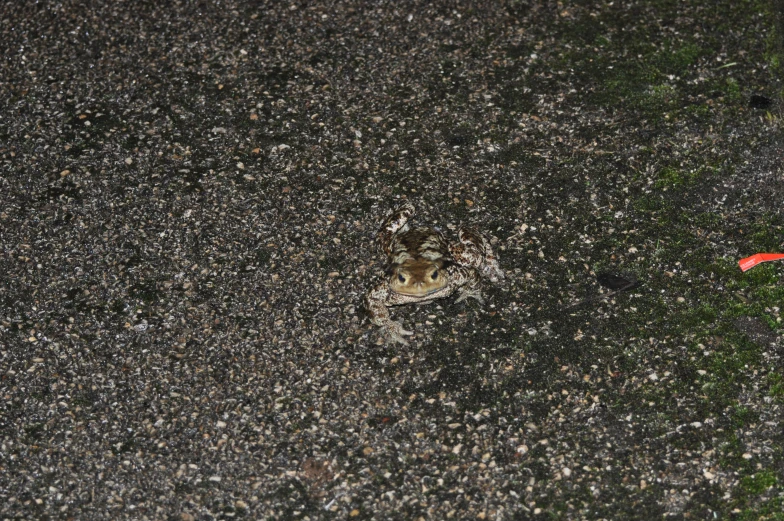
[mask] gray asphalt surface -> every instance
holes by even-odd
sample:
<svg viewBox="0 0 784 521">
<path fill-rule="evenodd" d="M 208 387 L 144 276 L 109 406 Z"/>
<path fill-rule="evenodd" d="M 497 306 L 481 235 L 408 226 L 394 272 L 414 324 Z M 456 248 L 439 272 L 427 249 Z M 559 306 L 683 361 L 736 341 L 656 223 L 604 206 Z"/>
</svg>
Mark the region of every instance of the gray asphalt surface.
<svg viewBox="0 0 784 521">
<path fill-rule="evenodd" d="M 781 419 L 780 267 L 770 264 L 742 277 L 735 262 L 746 254 L 781 248 L 781 147 L 775 19 L 767 2 L 497 2 L 112 2 L 1 2 L 0 11 L 0 519 L 657 519 L 754 519 L 776 516 L 784 500 Z M 395 309 L 392 316 L 416 332 L 409 346 L 384 346 L 362 309 L 362 297 L 384 269 L 374 238 L 381 219 L 404 198 L 416 204 L 419 220 L 453 235 L 459 224 L 475 225 L 491 238 L 508 280 L 483 287 L 488 304 L 443 302 Z"/>
</svg>

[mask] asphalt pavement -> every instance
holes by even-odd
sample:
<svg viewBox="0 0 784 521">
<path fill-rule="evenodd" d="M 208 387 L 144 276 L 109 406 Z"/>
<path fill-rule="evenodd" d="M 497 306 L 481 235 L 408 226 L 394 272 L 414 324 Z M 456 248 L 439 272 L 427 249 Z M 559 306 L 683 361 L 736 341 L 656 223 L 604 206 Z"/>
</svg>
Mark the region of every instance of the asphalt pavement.
<svg viewBox="0 0 784 521">
<path fill-rule="evenodd" d="M 92 1 L 1 2 L 0 8 L 0 519 L 146 520 L 275 519 L 781 519 L 784 491 L 781 264 L 773 261 L 741 273 L 736 261 L 753 253 L 784 251 L 780 46 L 775 2 L 563 1 L 432 2 Z M 386 345 L 363 308 L 364 296 L 383 274 L 386 260 L 374 240 L 382 219 L 405 199 L 415 204 L 417 223 L 436 227 L 453 240 L 460 225 L 473 225 L 491 240 L 507 280 L 482 286 L 486 304 L 443 299 L 425 306 L 399 306 L 391 315 L 414 333 L 408 345 Z"/>
</svg>

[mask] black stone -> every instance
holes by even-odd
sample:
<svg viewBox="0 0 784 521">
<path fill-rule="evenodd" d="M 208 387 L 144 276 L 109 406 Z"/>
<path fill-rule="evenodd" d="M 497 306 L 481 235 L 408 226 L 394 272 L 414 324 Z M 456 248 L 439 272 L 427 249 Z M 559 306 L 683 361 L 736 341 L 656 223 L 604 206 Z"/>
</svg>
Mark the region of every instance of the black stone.
<svg viewBox="0 0 784 521">
<path fill-rule="evenodd" d="M 749 103 L 749 107 L 755 109 L 766 109 L 770 108 L 772 104 L 772 100 L 765 96 L 755 94 L 750 97 Z"/>
</svg>

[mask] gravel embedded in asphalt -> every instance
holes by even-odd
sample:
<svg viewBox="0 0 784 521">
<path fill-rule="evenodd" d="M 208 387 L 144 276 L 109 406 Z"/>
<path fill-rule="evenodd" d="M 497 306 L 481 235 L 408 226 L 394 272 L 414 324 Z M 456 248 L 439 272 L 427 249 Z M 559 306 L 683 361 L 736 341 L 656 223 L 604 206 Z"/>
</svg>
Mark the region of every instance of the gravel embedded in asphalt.
<svg viewBox="0 0 784 521">
<path fill-rule="evenodd" d="M 780 311 L 782 267 L 772 262 L 741 275 L 735 262 L 748 254 L 783 248 L 781 102 L 774 6 L 764 2 L 548 2 L 390 3 L 338 2 L 3 2 L 0 23 L 0 519 L 544 519 L 763 518 L 784 504 Z M 385 269 L 374 236 L 383 217 L 405 198 L 417 205 L 417 219 L 454 237 L 459 224 L 474 225 L 491 239 L 508 280 L 482 286 L 488 303 L 444 301 L 392 309 L 393 318 L 416 332 L 409 346 L 384 346 L 362 307 L 363 296 Z M 634 280 L 612 295 L 600 280 Z"/>
</svg>

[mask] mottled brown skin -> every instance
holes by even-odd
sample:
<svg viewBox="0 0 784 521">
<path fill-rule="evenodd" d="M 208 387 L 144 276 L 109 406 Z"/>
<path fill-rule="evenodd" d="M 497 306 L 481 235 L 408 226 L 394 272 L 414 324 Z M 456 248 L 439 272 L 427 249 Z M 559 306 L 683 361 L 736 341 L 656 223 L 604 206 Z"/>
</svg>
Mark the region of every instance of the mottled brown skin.
<svg viewBox="0 0 784 521">
<path fill-rule="evenodd" d="M 414 334 L 404 329 L 401 323 L 391 320 L 388 307 L 414 303 L 425 303 L 459 293 L 457 303 L 469 297 L 484 302 L 478 286 L 482 276 L 496 282 L 504 277 L 489 243 L 480 233 L 470 228 L 460 228 L 458 232 L 460 243 L 449 243 L 438 230 L 427 227 L 411 228 L 408 222 L 415 212 L 413 205 L 407 201 L 385 220 L 378 234 L 379 245 L 388 257 L 388 266 L 383 280 L 370 290 L 366 297 L 366 305 L 373 323 L 380 327 L 387 341 L 408 344 L 404 336 Z"/>
</svg>

